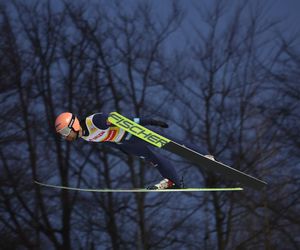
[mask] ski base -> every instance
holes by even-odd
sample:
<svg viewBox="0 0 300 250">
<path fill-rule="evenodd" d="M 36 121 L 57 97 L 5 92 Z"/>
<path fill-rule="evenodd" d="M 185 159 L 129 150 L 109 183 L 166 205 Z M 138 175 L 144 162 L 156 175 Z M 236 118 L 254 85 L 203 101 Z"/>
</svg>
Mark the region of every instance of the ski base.
<svg viewBox="0 0 300 250">
<path fill-rule="evenodd" d="M 244 189 L 240 187 L 228 188 L 191 188 L 173 189 L 169 189 L 153 190 L 141 188 L 142 189 L 97 189 L 79 188 L 62 186 L 43 183 L 34 180 L 35 184 L 45 187 L 60 189 L 64 190 L 68 190 L 85 192 L 89 192 L 110 193 L 140 193 L 171 192 L 214 192 L 235 191 L 241 191 Z"/>
</svg>

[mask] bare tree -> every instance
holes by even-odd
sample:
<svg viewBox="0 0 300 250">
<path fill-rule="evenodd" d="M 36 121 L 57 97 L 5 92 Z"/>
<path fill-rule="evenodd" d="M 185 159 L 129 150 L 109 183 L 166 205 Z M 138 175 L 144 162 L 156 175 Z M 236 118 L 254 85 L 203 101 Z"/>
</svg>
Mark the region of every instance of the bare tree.
<svg viewBox="0 0 300 250">
<path fill-rule="evenodd" d="M 243 196 L 213 193 L 207 198 L 209 211 L 205 213 L 207 217 L 213 218 L 214 223 L 209 225 L 204 231 L 206 236 L 204 248 L 230 249 L 256 246 L 261 248 L 272 249 L 272 233 L 276 231 L 277 226 L 273 219 L 271 210 L 273 204 L 268 204 L 269 198 L 277 192 L 283 182 L 277 183 L 276 176 L 272 173 L 276 172 L 281 173 L 280 169 L 282 165 L 288 163 L 285 157 L 276 157 L 281 153 L 280 136 L 276 126 L 270 116 L 265 116 L 272 108 L 272 100 L 277 91 L 269 89 L 269 80 L 273 77 L 271 72 L 279 61 L 278 54 L 282 54 L 282 47 L 275 43 L 275 38 L 279 38 L 278 33 L 271 33 L 277 26 L 279 20 L 266 21 L 266 7 L 257 2 L 253 3 L 245 2 L 238 4 L 235 9 L 229 8 L 225 1 L 216 1 L 205 9 L 202 4 L 197 10 L 203 21 L 202 25 L 194 26 L 197 33 L 197 45 L 193 46 L 190 55 L 193 59 L 193 71 L 188 79 L 183 80 L 181 85 L 169 89 L 173 95 L 177 97 L 177 113 L 181 113 L 183 118 L 180 125 L 186 133 L 186 137 L 196 144 L 203 153 L 213 154 L 216 158 L 238 169 L 269 181 L 269 187 L 265 194 L 256 194 L 247 191 Z M 204 173 L 196 167 L 193 171 L 200 171 L 205 186 L 214 186 L 226 183 L 218 177 L 211 174 Z M 296 247 L 291 233 L 281 238 L 290 239 L 291 247 Z M 283 195 L 277 195 L 276 199 L 283 199 Z M 201 202 L 200 208 L 205 211 L 205 207 Z M 212 243 L 216 237 L 217 243 Z"/>
<path fill-rule="evenodd" d="M 30 249 L 48 245 L 58 249 L 71 249 L 75 242 L 79 241 L 81 246 L 86 245 L 81 240 L 83 235 L 91 249 L 97 245 L 104 244 L 117 250 L 122 247 L 150 248 L 152 243 L 148 240 L 145 195 L 135 195 L 134 202 L 129 203 L 130 197 L 124 198 L 111 194 L 94 198 L 93 207 L 98 207 L 93 214 L 87 212 L 91 205 L 85 206 L 90 196 L 63 190 L 58 192 L 42 189 L 38 186 L 32 184 L 33 180 L 52 181 L 62 185 L 116 187 L 124 185 L 143 186 L 147 172 L 143 162 L 128 158 L 102 146 L 77 144 L 73 146 L 62 142 L 53 134 L 53 122 L 57 113 L 64 110 L 70 110 L 81 115 L 100 110 L 104 107 L 132 113 L 140 115 L 145 103 L 148 89 L 155 84 L 149 80 L 165 73 L 157 67 L 163 60 L 161 47 L 165 39 L 178 25 L 181 17 L 176 7 L 165 23 L 157 24 L 150 15 L 151 6 L 147 4 L 136 6 L 133 12 L 118 12 L 115 19 L 111 19 L 104 11 L 97 7 L 94 20 L 88 18 L 90 10 L 86 5 L 78 6 L 65 2 L 60 8 L 54 7 L 50 1 L 26 3 L 16 1 L 3 10 L 3 28 L 5 27 L 3 51 L 14 69 L 17 73 L 13 79 L 13 87 L 16 91 L 7 103 L 17 97 L 17 102 L 21 108 L 18 121 L 8 118 L 21 127 L 17 138 L 23 138 L 22 144 L 16 146 L 17 150 L 28 149 L 23 156 L 22 166 L 16 165 L 10 170 L 9 157 L 19 161 L 11 152 L 7 155 L 8 143 L 1 155 L 8 176 L 5 178 L 15 191 L 20 210 L 11 206 L 13 200 L 8 196 L 5 184 L 2 192 L 4 212 L 2 220 L 21 239 L 20 244 Z M 23 187 L 24 181 L 32 198 L 27 201 L 25 197 L 18 189 Z M 22 168 L 26 174 L 20 183 L 15 180 L 17 172 L 21 173 Z M 130 220 L 123 226 L 119 213 Z M 96 234 L 107 231 L 107 235 L 98 240 Z M 132 231 L 132 240 L 126 240 L 128 229 Z M 9 214 L 17 219 L 6 221 L 5 217 Z M 149 31 L 148 37 L 142 36 L 145 28 Z M 21 224 L 22 220 L 28 221 L 22 228 Z M 72 226 L 74 222 L 78 223 L 81 227 Z M 127 107 L 123 104 L 129 102 L 133 104 Z M 132 208 L 133 214 L 125 211 Z M 136 247 L 136 238 L 139 242 Z"/>
<path fill-rule="evenodd" d="M 179 28 L 184 17 L 182 7 L 176 2 L 169 2 L 169 15 L 159 19 L 154 5 L 149 2 L 132 2 L 129 7 L 118 1 L 102 3 L 73 1 L 30 1 L 15 1 L 1 5 L 0 33 L 1 127 L 0 229 L 1 248 L 52 249 L 238 249 L 258 248 L 274 249 L 282 247 L 299 248 L 297 215 L 299 210 L 298 185 L 299 179 L 291 172 L 296 170 L 298 146 L 298 129 L 295 122 L 298 118 L 298 57 L 289 39 L 270 31 L 278 25 L 276 20 L 267 21 L 266 9 L 258 2 L 251 3 L 246 1 L 230 7 L 223 1 L 215 1 L 206 8 L 194 6 L 203 22 L 195 25 L 195 36 L 189 47 L 167 53 L 173 33 Z M 78 141 L 72 144 L 61 141 L 54 133 L 53 123 L 57 114 L 68 109 L 82 118 L 95 112 L 116 110 L 128 116 L 162 116 L 172 122 L 168 134 L 190 142 L 203 153 L 211 153 L 219 160 L 248 173 L 264 179 L 270 183 L 264 194 L 246 190 L 242 193 L 170 194 L 102 194 L 41 188 L 33 183 L 34 179 L 65 186 L 92 188 L 133 188 L 146 186 L 149 181 L 157 179 L 158 175 L 147 163 L 101 144 L 89 144 Z M 188 186 L 219 186 L 236 184 L 213 174 L 204 172 L 184 160 L 173 155 L 163 154 L 177 165 Z M 274 95 L 279 105 L 274 106 Z"/>
</svg>

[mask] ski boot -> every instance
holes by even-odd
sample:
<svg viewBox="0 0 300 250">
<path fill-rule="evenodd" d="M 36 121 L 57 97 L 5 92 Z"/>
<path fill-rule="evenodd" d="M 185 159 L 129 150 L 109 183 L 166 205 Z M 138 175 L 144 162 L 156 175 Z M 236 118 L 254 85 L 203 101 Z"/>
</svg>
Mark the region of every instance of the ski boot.
<svg viewBox="0 0 300 250">
<path fill-rule="evenodd" d="M 175 183 L 170 180 L 166 178 L 164 179 L 158 183 L 152 186 L 147 187 L 147 189 L 152 190 L 170 189 L 179 189 L 184 187 L 183 181 L 182 180 L 180 186 L 176 185 Z"/>
</svg>

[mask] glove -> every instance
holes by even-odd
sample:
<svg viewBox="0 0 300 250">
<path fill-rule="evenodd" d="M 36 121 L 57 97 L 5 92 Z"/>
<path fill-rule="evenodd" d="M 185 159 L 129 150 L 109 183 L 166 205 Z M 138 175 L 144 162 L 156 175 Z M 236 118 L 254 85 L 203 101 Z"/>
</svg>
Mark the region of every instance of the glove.
<svg viewBox="0 0 300 250">
<path fill-rule="evenodd" d="M 168 128 L 169 127 L 168 124 L 162 121 L 155 120 L 151 120 L 150 123 L 150 125 L 157 126 L 164 128 Z"/>
</svg>

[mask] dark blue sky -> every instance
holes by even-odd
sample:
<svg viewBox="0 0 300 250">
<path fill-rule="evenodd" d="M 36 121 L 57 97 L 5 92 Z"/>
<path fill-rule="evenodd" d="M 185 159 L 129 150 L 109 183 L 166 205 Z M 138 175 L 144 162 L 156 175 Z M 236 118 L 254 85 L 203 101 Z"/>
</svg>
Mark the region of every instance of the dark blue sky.
<svg viewBox="0 0 300 250">
<path fill-rule="evenodd" d="M 223 1 L 227 6 L 229 10 L 234 10 L 234 6 L 238 3 L 250 3 L 254 4 L 257 3 L 262 4 L 267 6 L 267 12 L 270 16 L 270 18 L 282 18 L 284 21 L 282 25 L 285 29 L 290 31 L 295 32 L 300 30 L 299 26 L 300 22 L 300 0 L 176 0 L 174 1 L 180 4 L 186 12 L 186 16 L 182 25 L 182 29 L 178 32 L 186 32 L 190 33 L 192 25 L 199 21 L 199 16 L 194 6 L 206 6 L 209 8 L 216 2 Z M 119 3 L 124 9 L 128 8 L 129 10 L 138 3 L 144 2 L 148 2 L 154 6 L 158 16 L 164 16 L 168 13 L 170 13 L 170 7 L 173 1 L 174 0 L 120 0 Z M 109 0 L 86 0 L 85 2 L 92 6 L 94 4 L 109 5 L 113 3 Z M 53 0 L 54 5 L 60 5 L 61 0 Z"/>
<path fill-rule="evenodd" d="M 264 18 L 272 20 L 281 19 L 282 21 L 280 26 L 284 36 L 299 33 L 300 29 L 299 27 L 300 21 L 300 0 L 224 0 L 224 3 L 228 9 L 228 11 L 234 11 L 236 4 L 247 3 L 257 4 L 256 2 L 265 6 L 265 14 Z M 192 40 L 196 38 L 196 34 L 193 26 L 201 27 L 201 29 L 206 28 L 202 24 L 195 6 L 201 7 L 206 6 L 209 10 L 214 4 L 215 0 L 175 0 L 175 2 L 179 2 L 182 7 L 185 11 L 186 15 L 180 28 L 171 37 L 168 41 L 168 48 L 183 48 L 188 39 L 193 44 Z M 135 5 L 136 3 L 147 1 L 154 5 L 155 10 L 153 14 L 159 18 L 163 18 L 170 13 L 170 7 L 172 3 L 172 0 L 127 0 L 125 1 L 120 1 L 124 8 L 131 8 L 131 4 Z M 108 3 L 105 0 L 104 3 Z M 222 0 L 217 0 L 218 2 Z"/>
</svg>

